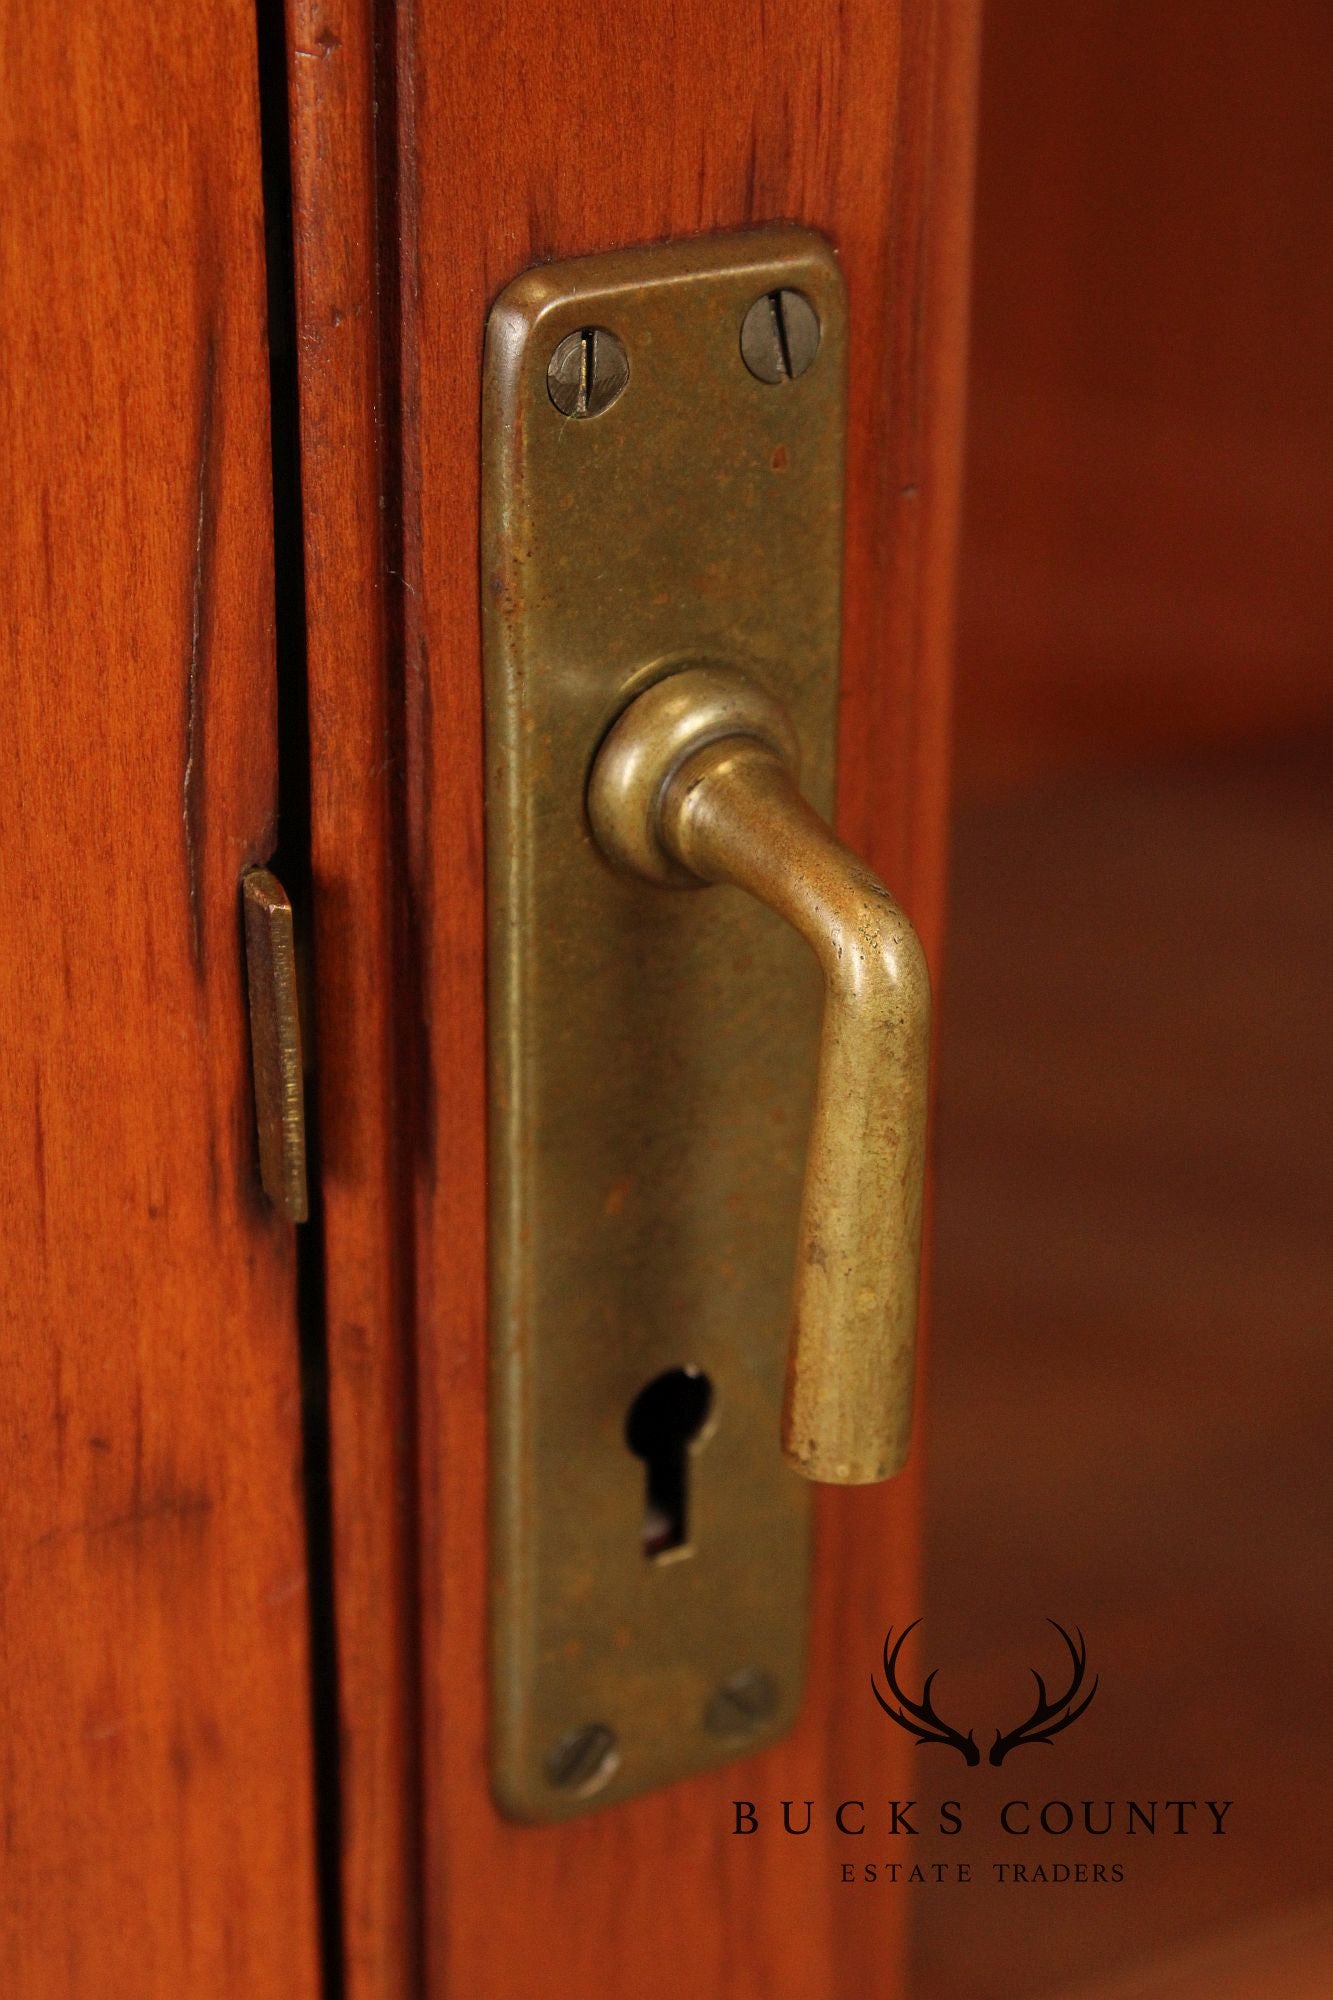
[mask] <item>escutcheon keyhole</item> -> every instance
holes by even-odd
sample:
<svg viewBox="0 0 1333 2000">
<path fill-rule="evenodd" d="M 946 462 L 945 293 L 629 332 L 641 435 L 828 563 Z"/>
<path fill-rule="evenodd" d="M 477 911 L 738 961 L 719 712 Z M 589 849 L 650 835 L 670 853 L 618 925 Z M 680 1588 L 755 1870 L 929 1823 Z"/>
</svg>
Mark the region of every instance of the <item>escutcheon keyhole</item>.
<svg viewBox="0 0 1333 2000">
<path fill-rule="evenodd" d="M 659 1560 L 673 1552 L 689 1553 L 689 1492 L 691 1447 L 697 1443 L 709 1417 L 714 1397 L 709 1376 L 694 1367 L 680 1367 L 664 1372 L 648 1383 L 635 1397 L 626 1420 L 626 1441 L 631 1451 L 645 1463 L 645 1503 L 639 1538 L 645 1558 Z"/>
</svg>

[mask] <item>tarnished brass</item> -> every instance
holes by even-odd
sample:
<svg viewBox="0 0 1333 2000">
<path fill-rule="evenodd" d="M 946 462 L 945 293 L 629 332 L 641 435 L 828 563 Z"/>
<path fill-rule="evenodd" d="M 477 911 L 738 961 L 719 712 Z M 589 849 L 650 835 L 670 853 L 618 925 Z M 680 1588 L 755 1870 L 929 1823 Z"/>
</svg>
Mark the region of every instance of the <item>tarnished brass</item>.
<svg viewBox="0 0 1333 2000">
<path fill-rule="evenodd" d="M 805 1670 L 810 1494 L 778 1450 L 793 1275 L 822 1016 L 819 966 L 800 936 L 752 896 L 725 885 L 684 892 L 635 878 L 602 855 L 589 824 L 585 791 L 598 745 L 636 696 L 688 665 L 731 662 L 768 695 L 773 750 L 801 761 L 804 792 L 819 813 L 831 811 L 838 682 L 846 333 L 843 288 L 832 249 L 810 232 L 774 229 L 540 267 L 510 285 L 491 313 L 485 361 L 482 584 L 486 674 L 490 1087 L 494 1787 L 508 1813 L 539 1820 L 584 1811 L 769 1742 L 795 1719 Z M 790 293 L 807 303 L 820 336 L 801 372 L 761 381 L 741 353 L 741 329 L 756 300 Z M 628 373 L 614 401 L 561 414 L 547 376 L 561 343 L 591 331 L 623 348 Z M 626 1421 L 642 1390 L 671 1374 L 712 1387 L 705 1420 L 654 1461 Z M 670 1535 L 659 1518 L 672 1493 L 688 1502 Z M 839 908 L 856 923 L 844 875 Z"/>
<path fill-rule="evenodd" d="M 791 1345 L 783 1419 L 783 1448 L 793 1464 L 810 1478 L 844 1485 L 880 1481 L 899 1471 L 907 1458 L 911 1423 L 929 1061 L 930 994 L 927 967 L 913 927 L 881 882 L 841 843 L 799 794 L 795 745 L 776 702 L 733 669 L 703 667 L 680 672 L 648 688 L 617 721 L 598 755 L 588 792 L 592 824 L 605 852 L 650 879 L 736 884 L 785 918 L 813 949 L 826 983 L 820 1061 L 802 1203 Z"/>
<path fill-rule="evenodd" d="M 308 1219 L 308 1199 L 302 1061 L 292 907 L 280 881 L 266 868 L 253 868 L 243 876 L 242 885 L 254 1087 L 262 1185 L 271 1202 L 289 1220 L 297 1224 Z"/>
</svg>

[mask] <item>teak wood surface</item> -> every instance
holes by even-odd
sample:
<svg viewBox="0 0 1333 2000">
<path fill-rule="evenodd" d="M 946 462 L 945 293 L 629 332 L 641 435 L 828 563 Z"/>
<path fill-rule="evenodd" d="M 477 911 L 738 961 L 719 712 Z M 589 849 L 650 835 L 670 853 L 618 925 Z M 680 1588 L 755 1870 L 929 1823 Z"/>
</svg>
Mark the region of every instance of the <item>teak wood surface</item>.
<svg viewBox="0 0 1333 2000">
<path fill-rule="evenodd" d="M 485 314 L 503 284 L 534 261 L 776 219 L 818 226 L 837 244 L 849 282 L 853 330 L 840 827 L 901 894 L 938 964 L 943 879 L 951 571 L 958 481 L 976 9 L 917 0 L 739 0 L 727 8 L 633 0 L 571 32 L 568 15 L 537 3 L 372 10 L 368 0 L 288 0 L 309 627 L 313 827 L 342 1734 L 343 1915 L 349 2000 L 391 2000 L 416 1976 L 435 1995 L 821 1996 L 899 1991 L 901 1901 L 842 1887 L 826 1819 L 802 1840 L 773 1829 L 781 1798 L 893 1797 L 905 1769 L 866 1688 L 886 1623 L 911 1616 L 917 1595 L 917 1477 L 822 1499 L 809 1697 L 797 1732 L 766 1757 L 555 1830 L 525 1829 L 497 1815 L 488 1785 L 486 1453 L 487 1384 L 483 822 L 478 577 L 479 388 Z M 759 1800 L 768 1823 L 754 1839 L 730 1834 L 732 1798 Z"/>
<path fill-rule="evenodd" d="M 6 501 L 3 840 L 11 875 L 0 1006 L 4 1242 L 0 1409 L 0 1990 L 18 2000 L 302 2000 L 318 1987 L 294 1246 L 257 1189 L 237 878 L 272 845 L 276 776 L 271 490 L 254 11 L 241 0 L 219 0 L 202 22 L 189 8 L 6 7 L 0 139 L 0 434 Z"/>
</svg>

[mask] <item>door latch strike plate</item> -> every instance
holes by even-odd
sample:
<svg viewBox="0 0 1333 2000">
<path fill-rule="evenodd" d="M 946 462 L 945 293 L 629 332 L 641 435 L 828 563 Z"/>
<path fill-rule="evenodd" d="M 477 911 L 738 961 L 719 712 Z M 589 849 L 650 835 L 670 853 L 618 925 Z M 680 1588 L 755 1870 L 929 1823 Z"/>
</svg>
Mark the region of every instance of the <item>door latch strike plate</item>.
<svg viewBox="0 0 1333 2000">
<path fill-rule="evenodd" d="M 257 866 L 244 873 L 242 887 L 253 1077 L 261 1178 L 264 1191 L 279 1213 L 295 1224 L 308 1218 L 307 1157 L 297 970 L 292 905 L 281 883 L 269 869 Z"/>
</svg>

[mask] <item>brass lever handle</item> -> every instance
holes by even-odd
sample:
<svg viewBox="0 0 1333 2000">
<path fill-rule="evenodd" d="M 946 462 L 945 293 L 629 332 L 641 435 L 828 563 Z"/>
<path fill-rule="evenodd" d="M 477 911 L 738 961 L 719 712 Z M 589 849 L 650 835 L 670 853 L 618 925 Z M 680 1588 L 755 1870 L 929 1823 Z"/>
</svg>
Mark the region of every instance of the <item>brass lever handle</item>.
<svg viewBox="0 0 1333 2000">
<path fill-rule="evenodd" d="M 700 665 L 655 682 L 624 710 L 599 749 L 589 784 L 589 813 L 598 842 L 610 859 L 652 881 L 684 887 L 727 882 L 747 890 L 789 922 L 813 949 L 826 981 L 818 1079 L 803 1193 L 782 1442 L 787 1459 L 810 1479 L 840 1484 L 870 1483 L 893 1476 L 906 1461 L 910 1432 L 920 1250 L 931 999 L 924 956 L 911 923 L 873 873 L 839 841 L 799 793 L 797 744 L 782 706 L 735 669 Z"/>
</svg>

